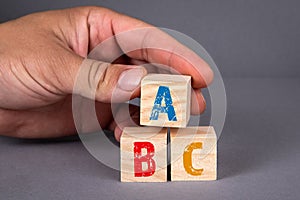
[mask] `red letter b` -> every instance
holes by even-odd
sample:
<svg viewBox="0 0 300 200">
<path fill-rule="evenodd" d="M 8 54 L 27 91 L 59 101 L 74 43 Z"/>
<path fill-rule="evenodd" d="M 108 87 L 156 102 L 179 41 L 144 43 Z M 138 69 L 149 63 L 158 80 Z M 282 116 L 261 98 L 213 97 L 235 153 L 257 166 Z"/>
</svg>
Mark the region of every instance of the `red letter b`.
<svg viewBox="0 0 300 200">
<path fill-rule="evenodd" d="M 135 177 L 147 177 L 151 176 L 155 173 L 156 165 L 155 161 L 151 158 L 153 157 L 155 152 L 153 143 L 148 142 L 134 142 L 134 167 Z M 147 169 L 143 171 L 142 167 L 142 163 L 143 163 L 146 162 L 148 167 Z M 146 149 L 147 150 L 147 154 L 145 155 L 141 155 L 142 153 L 142 149 Z"/>
</svg>

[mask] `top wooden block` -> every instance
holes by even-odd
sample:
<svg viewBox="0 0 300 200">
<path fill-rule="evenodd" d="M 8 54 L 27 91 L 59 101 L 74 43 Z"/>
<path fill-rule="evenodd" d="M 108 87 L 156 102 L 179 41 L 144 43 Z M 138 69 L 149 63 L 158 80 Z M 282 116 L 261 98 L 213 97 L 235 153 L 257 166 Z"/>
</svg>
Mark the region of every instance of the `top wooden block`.
<svg viewBox="0 0 300 200">
<path fill-rule="evenodd" d="M 140 124 L 142 125 L 164 127 L 186 127 L 188 123 L 190 116 L 191 87 L 191 77 L 182 75 L 154 74 L 149 74 L 142 80 L 141 85 L 141 109 Z"/>
</svg>

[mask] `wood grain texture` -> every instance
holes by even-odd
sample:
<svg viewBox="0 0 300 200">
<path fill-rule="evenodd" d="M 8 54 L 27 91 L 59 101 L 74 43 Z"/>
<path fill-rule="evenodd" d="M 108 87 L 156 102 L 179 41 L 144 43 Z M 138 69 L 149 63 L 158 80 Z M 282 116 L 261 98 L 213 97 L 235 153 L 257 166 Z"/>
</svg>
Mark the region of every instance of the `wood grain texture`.
<svg viewBox="0 0 300 200">
<path fill-rule="evenodd" d="M 190 112 L 191 90 L 191 77 L 189 76 L 178 75 L 158 74 L 149 74 L 142 80 L 141 85 L 141 103 L 140 124 L 142 125 L 164 127 L 186 127 L 190 117 Z M 158 90 L 159 86 L 165 86 L 170 89 L 173 105 L 176 115 L 177 121 L 169 121 L 167 113 L 160 113 L 157 120 L 150 120 L 151 115 Z M 162 103 L 166 102 L 163 99 Z"/>
<path fill-rule="evenodd" d="M 184 181 L 217 180 L 217 139 L 216 134 L 213 127 L 209 126 L 210 127 L 191 127 L 176 129 L 172 128 L 170 132 L 171 142 L 171 181 Z M 189 165 L 188 161 L 189 155 L 191 159 L 191 163 Z"/>
<path fill-rule="evenodd" d="M 167 128 L 147 127 L 126 127 L 123 131 L 120 142 L 121 168 L 121 182 L 166 182 L 167 180 Z M 153 145 L 155 150 L 153 158 L 154 162 L 155 160 L 156 169 L 153 175 L 148 177 L 136 177 L 134 169 L 134 142 L 151 142 Z M 147 155 L 146 149 L 143 149 L 143 155 Z M 147 165 L 145 166 L 147 169 Z M 142 164 L 148 164 L 144 163 Z"/>
</svg>

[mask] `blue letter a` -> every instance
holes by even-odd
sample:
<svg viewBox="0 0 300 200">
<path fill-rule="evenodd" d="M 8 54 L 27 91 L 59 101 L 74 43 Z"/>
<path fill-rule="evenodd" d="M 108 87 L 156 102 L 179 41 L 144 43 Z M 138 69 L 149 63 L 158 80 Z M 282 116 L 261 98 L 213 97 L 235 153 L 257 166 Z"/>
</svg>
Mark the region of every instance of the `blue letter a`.
<svg viewBox="0 0 300 200">
<path fill-rule="evenodd" d="M 160 86 L 158 90 L 157 94 L 152 111 L 150 118 L 150 120 L 158 120 L 159 113 L 167 113 L 169 121 L 177 121 L 177 120 L 174 108 L 172 104 L 172 99 L 170 91 L 168 87 L 164 86 Z M 165 107 L 162 106 L 162 102 L 163 98 L 165 101 Z"/>
</svg>

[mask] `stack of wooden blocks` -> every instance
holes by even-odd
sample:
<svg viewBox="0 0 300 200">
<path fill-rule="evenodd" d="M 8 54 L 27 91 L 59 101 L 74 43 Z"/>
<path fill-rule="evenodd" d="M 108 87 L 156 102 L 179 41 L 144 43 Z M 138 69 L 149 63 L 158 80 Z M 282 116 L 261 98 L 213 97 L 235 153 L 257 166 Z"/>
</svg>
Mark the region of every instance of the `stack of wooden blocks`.
<svg viewBox="0 0 300 200">
<path fill-rule="evenodd" d="M 123 131 L 120 142 L 121 166 L 121 182 L 166 182 L 168 169 L 168 152 L 171 159 L 171 181 L 212 180 L 217 180 L 217 138 L 213 127 L 187 127 L 190 115 L 191 93 L 191 76 L 175 75 L 149 74 L 142 80 L 141 87 L 141 111 L 140 124 L 145 127 L 126 127 Z M 167 148 L 167 141 L 168 129 L 170 133 L 170 142 L 171 148 Z"/>
</svg>

